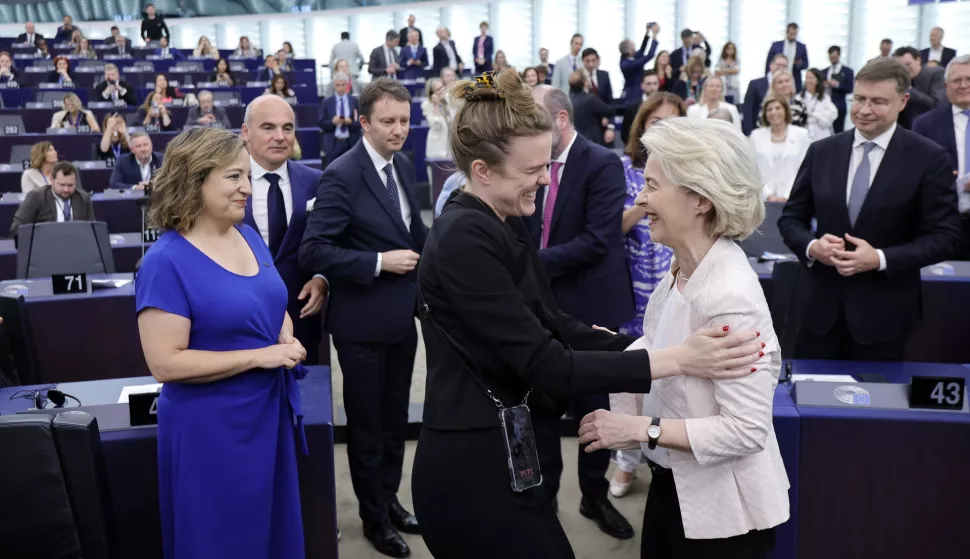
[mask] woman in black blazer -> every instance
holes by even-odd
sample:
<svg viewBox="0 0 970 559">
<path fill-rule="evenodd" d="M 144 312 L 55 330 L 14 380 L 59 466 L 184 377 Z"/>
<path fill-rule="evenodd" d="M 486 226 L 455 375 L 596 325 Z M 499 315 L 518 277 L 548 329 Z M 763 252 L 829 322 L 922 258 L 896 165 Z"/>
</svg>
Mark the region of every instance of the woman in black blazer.
<svg viewBox="0 0 970 559">
<path fill-rule="evenodd" d="M 729 334 L 716 327 L 696 333 L 684 346 L 655 351 L 623 351 L 635 338 L 589 327 L 558 310 L 530 236 L 520 216 L 534 213 L 538 191 L 550 183 L 549 166 L 554 122 L 512 68 L 493 76 L 485 74 L 475 82 L 460 82 L 452 88 L 453 103 L 462 103 L 450 132 L 455 165 L 469 178 L 465 188 L 447 204 L 426 241 L 418 269 L 419 309 L 427 351 L 428 371 L 424 421 L 413 467 L 412 490 L 415 509 L 427 547 L 437 559 L 503 558 L 554 559 L 574 557 L 549 495 L 541 485 L 514 492 L 512 482 L 540 481 L 541 465 L 560 452 L 557 425 L 569 395 L 588 392 L 624 392 L 649 388 L 653 378 L 715 370 L 727 378 L 749 374 L 760 349 L 755 332 Z M 502 428 L 499 411 L 523 403 L 530 407 L 534 436 L 519 421 Z M 518 461 L 533 446 L 537 449 L 539 463 Z M 548 86 L 538 86 L 536 96 L 558 94 Z"/>
</svg>

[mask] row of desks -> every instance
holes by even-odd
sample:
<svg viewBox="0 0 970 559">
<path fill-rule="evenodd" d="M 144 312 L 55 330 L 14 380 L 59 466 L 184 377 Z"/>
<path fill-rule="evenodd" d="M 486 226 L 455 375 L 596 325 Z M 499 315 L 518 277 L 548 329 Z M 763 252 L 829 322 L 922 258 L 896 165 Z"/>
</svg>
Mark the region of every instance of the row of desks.
<svg viewBox="0 0 970 559">
<path fill-rule="evenodd" d="M 93 89 L 85 88 L 60 88 L 56 87 L 43 89 L 0 87 L 0 93 L 5 107 L 24 107 L 29 103 L 36 102 L 42 92 L 45 97 L 55 94 L 59 99 L 70 92 L 76 94 L 84 105 L 88 104 L 89 100 L 94 100 Z M 235 87 L 214 86 L 206 83 L 205 87 L 195 88 L 179 88 L 184 93 L 195 93 L 203 88 L 214 92 L 225 91 L 231 91 L 238 92 L 241 105 L 245 105 L 265 92 L 266 87 L 249 87 L 245 86 Z M 319 101 L 316 84 L 296 83 L 289 85 L 294 92 L 298 103 L 303 104 L 312 104 Z M 130 84 L 135 88 L 136 98 L 139 103 L 143 102 L 154 88 L 139 87 L 138 84 Z"/>
<path fill-rule="evenodd" d="M 214 78 L 214 71 L 186 71 L 165 73 L 170 85 L 177 87 L 183 87 L 195 84 L 200 89 Z M 16 80 L 20 88 L 38 88 L 47 83 L 48 72 L 44 67 L 31 70 L 23 70 L 18 73 Z M 122 76 L 125 82 L 134 87 L 141 87 L 154 88 L 154 80 L 157 73 L 153 71 L 144 71 L 132 70 Z M 76 87 L 94 88 L 105 79 L 103 73 L 73 71 Z M 287 83 L 292 87 L 299 84 L 316 85 L 312 82 L 314 75 L 311 70 L 296 72 L 285 72 Z M 232 72 L 235 85 L 244 86 L 249 82 L 258 82 L 258 71 L 245 70 Z"/>
</svg>

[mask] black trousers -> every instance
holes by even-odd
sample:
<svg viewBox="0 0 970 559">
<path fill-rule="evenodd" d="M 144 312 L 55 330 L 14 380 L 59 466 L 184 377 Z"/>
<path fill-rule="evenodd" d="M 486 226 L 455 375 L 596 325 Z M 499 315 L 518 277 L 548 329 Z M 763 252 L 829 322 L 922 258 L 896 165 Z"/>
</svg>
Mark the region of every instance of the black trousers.
<svg viewBox="0 0 970 559">
<path fill-rule="evenodd" d="M 344 402 L 347 418 L 347 450 L 352 483 L 359 502 L 359 516 L 366 523 L 388 523 L 388 507 L 395 499 L 401 480 L 405 449 L 405 439 L 408 420 L 409 397 L 417 340 L 416 330 L 413 326 L 406 338 L 394 344 L 354 342 L 333 338 L 343 376 Z"/>
<path fill-rule="evenodd" d="M 290 314 L 294 327 L 294 336 L 304 347 L 307 353 L 307 357 L 304 363 L 306 365 L 316 365 L 320 363 L 319 346 L 322 335 L 322 313 L 317 314 L 303 319 L 299 318 L 299 311 L 297 310 L 296 314 Z"/>
<path fill-rule="evenodd" d="M 845 108 L 840 107 L 836 110 L 838 110 L 838 114 L 837 118 L 833 124 L 834 133 L 841 133 L 844 129 L 844 125 L 847 112 Z"/>
<path fill-rule="evenodd" d="M 959 256 L 960 260 L 970 261 L 970 213 L 961 214 L 962 232 L 961 254 Z"/>
<path fill-rule="evenodd" d="M 903 361 L 906 339 L 896 340 L 873 344 L 860 344 L 853 339 L 846 320 L 844 309 L 840 311 L 831 329 L 823 335 L 814 334 L 804 325 L 800 330 L 796 350 L 797 357 L 801 359 L 814 359 L 860 361 Z"/>
<path fill-rule="evenodd" d="M 348 151 L 355 144 L 349 139 L 335 139 L 334 148 L 330 152 L 326 153 L 326 165 L 329 166 L 339 157 Z"/>
<path fill-rule="evenodd" d="M 609 450 L 602 450 L 592 453 L 587 453 L 582 445 L 577 445 L 578 481 L 582 495 L 590 500 L 606 499 L 610 483 L 606 478 L 606 473 L 609 467 L 611 454 Z M 543 476 L 543 483 L 551 499 L 558 494 L 563 466 L 560 445 L 559 421 L 544 420 L 535 426 L 538 436 L 544 439 L 548 448 L 555 448 L 555 451 L 540 453 L 540 460 Z M 574 433 L 578 431 L 578 423 L 585 415 L 599 409 L 610 410 L 608 394 L 587 394 L 574 397 L 568 409 L 573 417 Z"/>
<path fill-rule="evenodd" d="M 775 536 L 774 529 L 751 531 L 745 534 L 728 538 L 700 540 L 686 539 L 684 531 L 683 522 L 672 471 L 650 464 L 653 475 L 649 490 L 643 524 L 640 559 L 767 559 L 775 545 Z"/>
</svg>

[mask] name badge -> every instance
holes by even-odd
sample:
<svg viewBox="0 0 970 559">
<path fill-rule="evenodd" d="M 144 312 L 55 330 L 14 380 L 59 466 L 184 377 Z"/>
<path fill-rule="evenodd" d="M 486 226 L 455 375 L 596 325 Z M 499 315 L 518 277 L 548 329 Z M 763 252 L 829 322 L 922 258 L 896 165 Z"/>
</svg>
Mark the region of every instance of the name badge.
<svg viewBox="0 0 970 559">
<path fill-rule="evenodd" d="M 965 402 L 965 395 L 966 379 L 959 377 L 929 377 L 913 376 L 910 385 L 910 396 L 909 403 L 911 408 L 950 410 L 962 410 Z"/>
<path fill-rule="evenodd" d="M 68 294 L 85 293 L 89 292 L 89 285 L 86 273 L 78 273 L 76 274 L 55 274 L 51 275 L 53 292 L 55 295 L 60 294 Z"/>
<path fill-rule="evenodd" d="M 160 235 L 159 230 L 155 228 L 146 228 L 143 233 L 143 243 L 152 243 L 157 241 Z"/>
<path fill-rule="evenodd" d="M 130 394 L 128 403 L 130 423 L 131 426 L 157 425 L 157 409 L 160 392 L 147 392 L 149 393 Z"/>
</svg>

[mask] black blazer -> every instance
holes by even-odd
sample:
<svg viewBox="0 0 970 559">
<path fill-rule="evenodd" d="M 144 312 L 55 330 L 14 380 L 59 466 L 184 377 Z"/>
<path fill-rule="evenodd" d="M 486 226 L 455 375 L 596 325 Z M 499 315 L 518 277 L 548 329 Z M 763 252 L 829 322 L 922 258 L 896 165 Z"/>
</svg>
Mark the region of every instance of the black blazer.
<svg viewBox="0 0 970 559">
<path fill-rule="evenodd" d="M 948 47 L 943 47 L 940 65 L 941 68 L 945 68 L 954 57 L 956 57 L 956 50 Z M 924 65 L 928 64 L 929 58 L 930 48 L 925 48 L 920 51 L 922 63 Z"/>
<path fill-rule="evenodd" d="M 404 27 L 399 32 L 400 40 L 400 44 L 404 45 L 408 43 L 408 37 L 409 27 Z M 423 34 L 420 29 L 415 27 L 414 30 L 417 31 L 419 40 L 418 41 L 418 45 L 423 45 Z"/>
<path fill-rule="evenodd" d="M 602 124 L 602 119 L 608 117 L 611 121 L 614 114 L 612 106 L 606 103 L 593 93 L 570 93 L 570 100 L 573 106 L 575 128 L 581 135 L 597 144 L 603 145 L 604 134 L 605 130 Z"/>
<path fill-rule="evenodd" d="M 52 186 L 48 186 L 41 188 L 35 189 L 28 193 L 17 210 L 11 224 L 10 231 L 11 237 L 18 237 L 20 226 L 31 224 L 57 221 L 57 214 L 60 210 L 58 205 L 54 198 Z M 95 217 L 90 193 L 80 190 L 76 190 L 70 197 L 72 221 L 93 221 Z"/>
<path fill-rule="evenodd" d="M 763 100 L 767 95 L 769 88 L 769 84 L 766 77 L 761 77 L 750 81 L 746 92 L 742 110 L 742 129 L 745 135 L 750 135 L 752 131 L 758 127 Z"/>
<path fill-rule="evenodd" d="M 418 269 L 418 284 L 434 325 L 422 312 L 422 331 L 426 345 L 428 374 L 423 418 L 426 428 L 464 430 L 499 426 L 496 408 L 439 333 L 439 327 L 459 345 L 480 373 L 482 382 L 507 406 L 519 404 L 530 385 L 535 390 L 529 401 L 534 420 L 547 422 L 561 417 L 561 402 L 573 394 L 591 392 L 647 392 L 650 388 L 650 362 L 646 350 L 622 352 L 634 340 L 631 336 L 613 335 L 590 328 L 559 310 L 526 225 L 519 217 L 509 217 L 503 222 L 483 202 L 463 191 L 449 201 L 429 235 Z"/>
<path fill-rule="evenodd" d="M 130 189 L 142 181 L 141 169 L 134 154 L 129 153 L 116 160 L 109 182 L 110 189 Z M 153 152 L 149 167 L 151 175 L 154 175 L 161 166 L 163 161 L 163 154 L 158 152 Z"/>
<path fill-rule="evenodd" d="M 402 153 L 395 154 L 394 163 L 412 214 L 410 228 L 406 228 L 400 213 L 394 206 L 362 141 L 328 166 L 321 177 L 299 254 L 299 263 L 304 269 L 327 276 L 331 295 L 327 307 L 327 329 L 336 338 L 350 341 L 392 343 L 402 340 L 413 327 L 415 315 L 416 270 L 403 275 L 383 271 L 375 278 L 377 254 L 391 250 L 408 249 L 421 254 L 427 235 L 415 190 L 415 176 L 412 164 Z"/>
<path fill-rule="evenodd" d="M 17 36 L 16 44 L 22 44 L 27 42 L 27 33 L 22 33 Z M 38 33 L 34 33 L 34 42 L 33 46 L 37 47 L 37 43 L 41 40 L 44 40 L 44 36 Z"/>
<path fill-rule="evenodd" d="M 614 99 L 609 73 L 602 70 L 596 70 L 597 90 L 595 95 L 608 105 L 612 106 Z M 592 82 L 589 89 L 592 93 Z"/>
<path fill-rule="evenodd" d="M 368 65 L 368 72 L 375 78 L 385 77 L 385 71 L 392 62 L 397 62 L 395 49 L 382 45 L 373 49 L 370 55 Z M 389 61 L 385 54 L 385 48 L 388 48 L 392 57 Z"/>
<path fill-rule="evenodd" d="M 439 77 L 442 70 L 449 66 L 449 59 L 444 44 L 439 42 L 440 43 L 433 47 L 433 77 Z M 454 53 L 457 64 L 464 64 L 455 43 L 453 40 L 449 40 L 450 45 Z"/>
<path fill-rule="evenodd" d="M 827 232 L 842 238 L 847 233 L 864 240 L 885 253 L 886 269 L 843 278 L 835 268 L 816 262 L 808 269 L 809 291 L 805 324 L 817 335 L 829 332 L 841 310 L 855 341 L 864 344 L 903 341 L 914 327 L 921 313 L 920 268 L 954 257 L 960 244 L 960 226 L 953 178 L 946 150 L 927 139 L 897 126 L 883 158 L 855 225 L 850 227 L 846 198 L 854 129 L 811 143 L 777 225 L 786 244 L 804 263 L 809 242 Z M 817 232 L 813 232 L 811 221 L 817 219 Z"/>
<path fill-rule="evenodd" d="M 549 279 L 558 306 L 587 325 L 615 327 L 633 318 L 635 312 L 631 281 L 621 227 L 626 191 L 626 182 L 622 164 L 617 154 L 578 135 L 568 154 L 553 213 L 548 247 L 539 251 L 544 273 Z M 527 219 L 533 243 L 540 247 L 546 187 L 541 187 L 537 193 L 536 212 Z"/>
<path fill-rule="evenodd" d="M 677 78 L 684 64 L 684 49 L 683 45 L 679 48 L 674 50 L 670 55 L 670 63 L 672 70 L 673 77 Z M 711 56 L 712 50 L 709 43 L 705 40 L 703 46 L 695 45 L 691 48 L 691 53 L 698 48 L 702 48 L 706 53 L 705 66 L 709 68 L 711 65 Z M 690 52 L 687 57 L 690 58 Z"/>
<path fill-rule="evenodd" d="M 136 104 L 136 98 L 135 91 L 125 80 L 119 80 L 118 84 L 126 93 L 118 98 L 122 100 L 129 106 L 132 106 Z M 108 86 L 108 82 L 102 80 L 95 88 L 95 98 L 91 101 L 110 101 L 110 97 L 106 98 L 103 96 Z"/>
<path fill-rule="evenodd" d="M 920 116 L 913 122 L 912 131 L 931 140 L 947 150 L 950 167 L 954 175 L 959 172 L 959 163 L 952 109 L 951 103 L 943 103 L 935 109 Z"/>
</svg>

